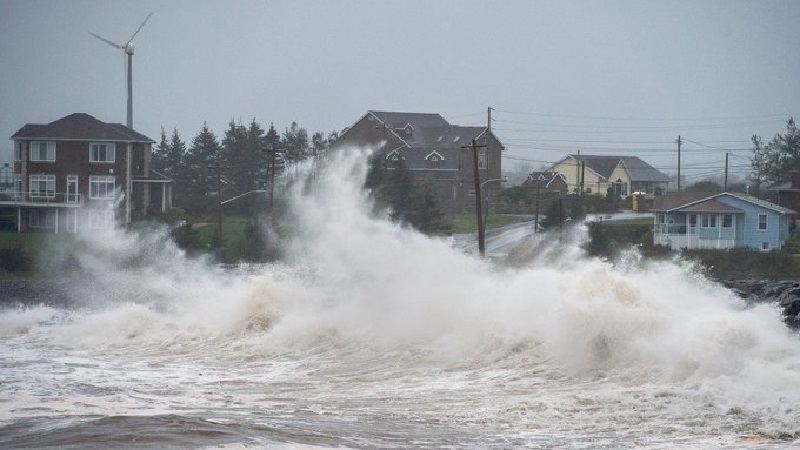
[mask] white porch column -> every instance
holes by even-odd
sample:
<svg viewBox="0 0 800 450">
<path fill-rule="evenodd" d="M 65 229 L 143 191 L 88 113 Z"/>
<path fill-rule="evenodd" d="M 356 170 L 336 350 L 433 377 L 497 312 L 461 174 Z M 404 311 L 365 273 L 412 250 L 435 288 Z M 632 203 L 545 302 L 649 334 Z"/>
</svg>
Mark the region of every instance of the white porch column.
<svg viewBox="0 0 800 450">
<path fill-rule="evenodd" d="M 124 201 L 125 203 L 125 221 L 126 225 L 131 222 L 132 197 L 133 193 L 132 184 L 132 143 L 128 141 L 126 149 L 126 154 L 125 195 Z"/>
</svg>

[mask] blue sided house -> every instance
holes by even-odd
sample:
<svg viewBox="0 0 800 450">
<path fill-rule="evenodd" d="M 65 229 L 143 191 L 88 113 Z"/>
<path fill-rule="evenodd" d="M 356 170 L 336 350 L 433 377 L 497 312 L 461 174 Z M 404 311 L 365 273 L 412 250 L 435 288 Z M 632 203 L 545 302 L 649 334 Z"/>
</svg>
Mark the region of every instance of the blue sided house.
<svg viewBox="0 0 800 450">
<path fill-rule="evenodd" d="M 797 213 L 792 210 L 748 195 L 732 193 L 707 194 L 699 193 L 675 193 L 655 197 L 652 211 L 654 215 L 654 244 L 667 246 L 673 249 L 726 249 L 740 247 L 764 251 L 780 249 L 788 238 L 789 234 L 790 216 Z"/>
</svg>

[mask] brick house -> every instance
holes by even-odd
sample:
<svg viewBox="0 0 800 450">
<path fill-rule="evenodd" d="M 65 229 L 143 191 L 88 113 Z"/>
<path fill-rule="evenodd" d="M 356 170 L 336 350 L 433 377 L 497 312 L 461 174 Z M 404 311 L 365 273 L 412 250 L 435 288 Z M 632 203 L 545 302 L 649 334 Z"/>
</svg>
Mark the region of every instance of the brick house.
<svg viewBox="0 0 800 450">
<path fill-rule="evenodd" d="M 171 181 L 150 168 L 153 140 L 121 124 L 103 122 L 85 113 L 75 113 L 47 124 L 26 124 L 11 137 L 14 147 L 14 188 L 0 196 L 0 208 L 4 217 L 11 218 L 17 231 L 75 232 L 85 228 L 101 228 L 123 225 L 167 211 L 171 206 Z"/>
<path fill-rule="evenodd" d="M 413 175 L 415 184 L 431 187 L 441 207 L 449 211 L 470 210 L 475 207 L 474 190 L 474 161 L 471 147 L 472 139 L 476 139 L 479 156 L 479 177 L 482 182 L 501 179 L 501 153 L 504 147 L 491 130 L 486 127 L 476 127 L 452 125 L 439 114 L 376 111 L 370 110 L 342 133 L 335 145 L 339 148 L 350 146 L 361 147 L 368 146 L 377 152 L 377 156 L 392 161 L 402 160 Z M 482 189 L 497 189 L 500 183 L 489 183 Z"/>
</svg>

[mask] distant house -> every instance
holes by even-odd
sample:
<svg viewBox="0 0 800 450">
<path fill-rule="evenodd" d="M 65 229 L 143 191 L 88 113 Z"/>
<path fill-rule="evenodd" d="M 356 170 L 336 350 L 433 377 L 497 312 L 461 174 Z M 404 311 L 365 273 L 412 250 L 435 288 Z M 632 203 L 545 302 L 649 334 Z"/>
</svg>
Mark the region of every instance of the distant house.
<svg viewBox="0 0 800 450">
<path fill-rule="evenodd" d="M 534 190 L 538 189 L 542 192 L 554 192 L 562 194 L 568 194 L 568 186 L 566 178 L 563 174 L 555 172 L 531 172 L 528 176 L 525 182 L 523 182 L 522 186 L 530 190 Z"/>
<path fill-rule="evenodd" d="M 13 135 L 15 159 L 13 171 L 14 188 L 0 197 L 0 207 L 5 218 L 11 218 L 17 231 L 33 230 L 55 232 L 74 232 L 82 228 L 102 228 L 127 223 L 166 211 L 171 207 L 171 180 L 152 170 L 150 165 L 153 140 L 121 124 L 103 122 L 87 114 L 75 113 L 47 124 L 26 124 Z"/>
<path fill-rule="evenodd" d="M 477 142 L 479 178 L 482 182 L 501 179 L 501 153 L 504 147 L 491 130 L 485 127 L 476 127 L 452 125 L 439 114 L 376 111 L 370 110 L 341 135 L 334 146 L 341 148 L 346 146 L 371 147 L 379 157 L 389 161 L 403 161 L 414 176 L 414 182 L 431 188 L 441 206 L 449 211 L 474 208 L 474 172 L 472 140 Z M 497 189 L 500 183 L 488 183 L 486 189 Z"/>
<path fill-rule="evenodd" d="M 569 193 L 579 193 L 581 188 L 581 180 L 583 180 L 583 192 L 587 194 L 606 195 L 609 190 L 615 194 L 625 198 L 635 192 L 642 192 L 650 196 L 666 192 L 669 179 L 667 175 L 659 171 L 637 157 L 631 156 L 605 156 L 572 154 L 554 164 L 548 171 L 560 173 L 564 175 L 567 182 Z"/>
<path fill-rule="evenodd" d="M 654 244 L 667 246 L 674 249 L 727 249 L 737 247 L 743 247 L 765 251 L 781 248 L 789 236 L 789 218 L 796 211 L 746 195 L 730 193 L 707 194 L 697 193 L 675 193 L 655 197 L 653 208 L 654 218 Z"/>
</svg>

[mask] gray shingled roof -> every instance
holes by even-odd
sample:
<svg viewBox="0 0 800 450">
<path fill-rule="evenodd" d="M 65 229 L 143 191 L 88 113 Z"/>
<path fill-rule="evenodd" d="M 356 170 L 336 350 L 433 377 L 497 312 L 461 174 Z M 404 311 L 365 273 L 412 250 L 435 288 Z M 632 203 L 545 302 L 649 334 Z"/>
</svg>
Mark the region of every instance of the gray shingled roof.
<svg viewBox="0 0 800 450">
<path fill-rule="evenodd" d="M 131 129 L 124 125 L 116 123 L 105 123 L 88 114 L 82 113 L 74 113 L 47 124 L 26 124 L 12 135 L 11 139 L 18 140 L 50 139 L 55 140 L 79 140 L 83 141 L 94 140 L 117 142 L 145 142 L 154 143 L 152 139 Z"/>
<path fill-rule="evenodd" d="M 471 138 L 480 136 L 486 131 L 486 127 L 473 127 L 450 125 L 440 114 L 373 111 L 369 112 L 381 121 L 411 148 L 434 149 L 457 148 L 471 144 Z M 405 132 L 407 126 L 411 126 L 410 133 Z"/>
<path fill-rule="evenodd" d="M 638 182 L 669 182 L 669 176 L 659 171 L 637 157 L 633 156 L 616 156 L 594 155 L 569 155 L 580 162 L 585 162 L 586 166 L 607 179 L 611 176 L 618 164 L 622 163 L 630 175 L 631 181 Z"/>
<path fill-rule="evenodd" d="M 369 112 L 383 122 L 390 128 L 403 128 L 407 124 L 411 124 L 415 129 L 421 127 L 445 126 L 450 124 L 440 114 L 434 113 L 416 113 L 394 112 L 369 110 Z"/>
<path fill-rule="evenodd" d="M 716 212 L 739 212 L 740 210 L 729 205 L 719 206 L 719 204 L 725 205 L 718 198 L 725 196 L 735 197 L 747 202 L 784 214 L 794 214 L 795 211 L 767 201 L 762 200 L 752 196 L 735 193 L 719 193 L 715 194 L 701 193 L 681 192 L 656 196 L 651 210 L 656 212 L 681 211 L 692 211 L 697 212 L 701 211 Z"/>
<path fill-rule="evenodd" d="M 713 199 L 710 199 L 690 204 L 684 207 L 678 208 L 674 211 L 687 212 L 699 212 L 722 213 L 731 213 L 735 214 L 744 213 L 744 211 Z"/>
</svg>

